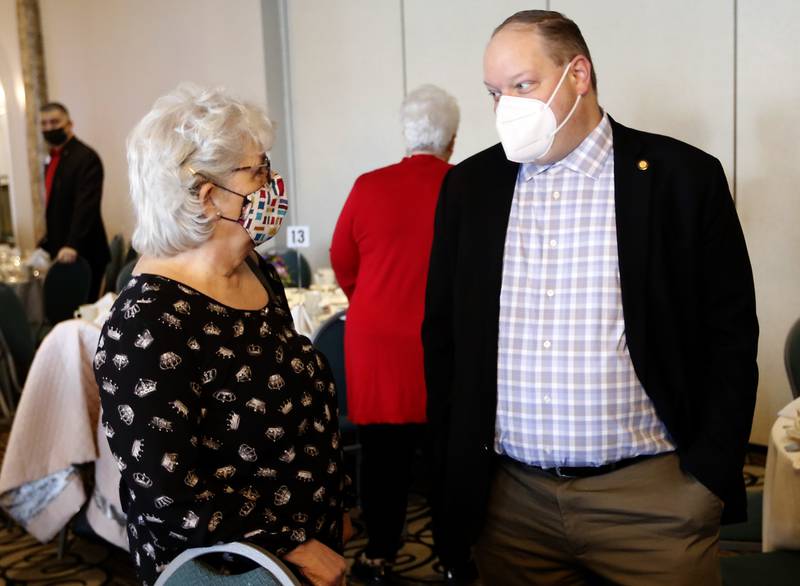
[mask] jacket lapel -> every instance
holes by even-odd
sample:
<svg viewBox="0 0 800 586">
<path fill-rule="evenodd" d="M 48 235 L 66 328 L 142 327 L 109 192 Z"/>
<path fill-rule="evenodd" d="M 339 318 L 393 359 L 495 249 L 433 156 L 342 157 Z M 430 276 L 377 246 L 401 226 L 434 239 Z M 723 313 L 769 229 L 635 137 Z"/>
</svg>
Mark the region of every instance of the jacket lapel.
<svg viewBox="0 0 800 586">
<path fill-rule="evenodd" d="M 634 368 L 641 382 L 645 384 L 646 364 L 645 364 L 647 271 L 650 252 L 650 221 L 652 188 L 651 183 L 654 162 L 647 159 L 642 142 L 635 132 L 611 120 L 613 138 L 615 185 L 615 205 L 620 281 L 627 342 Z"/>
<path fill-rule="evenodd" d="M 496 159 L 491 169 L 486 169 L 483 178 L 484 193 L 488 204 L 481 207 L 485 210 L 487 258 L 486 275 L 489 280 L 488 291 L 496 296 L 487 300 L 496 314 L 494 322 L 496 327 L 499 317 L 499 300 L 502 281 L 502 274 L 504 251 L 509 216 L 520 164 L 508 161 L 500 144 L 494 146 Z"/>
</svg>

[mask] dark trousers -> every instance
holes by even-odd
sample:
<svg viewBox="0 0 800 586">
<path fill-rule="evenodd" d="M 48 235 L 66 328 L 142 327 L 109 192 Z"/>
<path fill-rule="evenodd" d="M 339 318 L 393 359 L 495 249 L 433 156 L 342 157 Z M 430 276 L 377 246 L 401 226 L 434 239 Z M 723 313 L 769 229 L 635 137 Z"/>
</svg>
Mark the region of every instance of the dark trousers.
<svg viewBox="0 0 800 586">
<path fill-rule="evenodd" d="M 362 452 L 361 469 L 361 498 L 362 514 L 368 537 L 368 542 L 365 553 L 368 558 L 393 559 L 402 545 L 402 534 L 405 523 L 408 496 L 416 450 L 423 444 L 425 433 L 425 424 L 375 424 L 358 426 Z"/>
</svg>

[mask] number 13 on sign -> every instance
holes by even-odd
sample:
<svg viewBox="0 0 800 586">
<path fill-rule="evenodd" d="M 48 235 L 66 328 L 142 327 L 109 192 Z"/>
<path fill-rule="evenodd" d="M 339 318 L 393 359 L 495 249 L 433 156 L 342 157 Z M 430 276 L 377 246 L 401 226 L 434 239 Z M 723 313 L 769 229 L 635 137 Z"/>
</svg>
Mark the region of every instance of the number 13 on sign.
<svg viewBox="0 0 800 586">
<path fill-rule="evenodd" d="M 306 248 L 310 246 L 310 231 L 309 226 L 302 226 L 296 225 L 287 227 L 287 246 L 290 248 Z"/>
</svg>

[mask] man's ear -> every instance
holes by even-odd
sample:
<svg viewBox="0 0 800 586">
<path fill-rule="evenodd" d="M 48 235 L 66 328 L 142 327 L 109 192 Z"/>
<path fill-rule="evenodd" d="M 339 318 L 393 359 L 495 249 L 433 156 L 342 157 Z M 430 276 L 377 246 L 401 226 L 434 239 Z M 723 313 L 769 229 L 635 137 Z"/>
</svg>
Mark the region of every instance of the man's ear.
<svg viewBox="0 0 800 586">
<path fill-rule="evenodd" d="M 592 65 L 588 58 L 582 55 L 578 55 L 574 60 L 571 70 L 571 74 L 575 82 L 575 87 L 578 94 L 584 96 L 590 92 L 592 88 L 591 77 Z"/>
</svg>

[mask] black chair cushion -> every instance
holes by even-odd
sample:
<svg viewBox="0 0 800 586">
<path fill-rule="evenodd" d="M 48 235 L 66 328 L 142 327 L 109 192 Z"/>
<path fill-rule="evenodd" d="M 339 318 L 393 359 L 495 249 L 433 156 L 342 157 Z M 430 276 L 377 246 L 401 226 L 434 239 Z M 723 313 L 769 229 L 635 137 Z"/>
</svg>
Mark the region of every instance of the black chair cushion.
<svg viewBox="0 0 800 586">
<path fill-rule="evenodd" d="M 79 256 L 74 263 L 54 263 L 49 269 L 44 281 L 44 303 L 45 315 L 50 324 L 54 325 L 60 322 L 73 317 L 73 313 L 80 305 L 85 304 L 88 300 L 91 278 L 91 270 L 87 261 Z"/>
<path fill-rule="evenodd" d="M 26 317 L 24 307 L 14 291 L 5 284 L 0 283 L 0 327 L 13 360 L 19 385 L 23 385 L 35 351 L 34 337 Z"/>
</svg>

